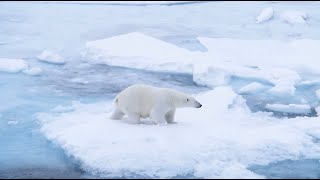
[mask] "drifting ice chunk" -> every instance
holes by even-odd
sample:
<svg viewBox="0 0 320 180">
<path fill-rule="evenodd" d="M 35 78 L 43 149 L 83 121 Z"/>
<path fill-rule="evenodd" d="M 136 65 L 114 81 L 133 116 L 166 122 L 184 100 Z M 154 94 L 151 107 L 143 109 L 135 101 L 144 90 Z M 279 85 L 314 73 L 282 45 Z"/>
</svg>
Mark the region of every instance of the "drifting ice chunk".
<svg viewBox="0 0 320 180">
<path fill-rule="evenodd" d="M 217 66 L 213 66 L 205 64 L 198 64 L 194 66 L 193 73 L 193 81 L 197 83 L 198 85 L 202 85 L 206 86 L 211 87 L 228 84 L 230 79 L 230 72 L 223 67 Z"/>
<path fill-rule="evenodd" d="M 262 91 L 267 89 L 267 87 L 259 83 L 255 82 L 251 83 L 241 88 L 238 92 L 240 94 L 252 94 L 262 92 Z"/>
<path fill-rule="evenodd" d="M 38 75 L 42 73 L 42 69 L 38 67 L 32 67 L 34 68 L 27 69 L 22 72 L 29 75 L 37 76 L 35 75 Z"/>
<path fill-rule="evenodd" d="M 266 109 L 268 109 L 274 111 L 286 113 L 299 114 L 306 114 L 311 113 L 311 107 L 309 105 L 303 104 L 291 104 L 287 105 L 283 104 L 268 104 L 266 105 Z"/>
<path fill-rule="evenodd" d="M 41 54 L 37 56 L 38 60 L 49 63 L 56 64 L 64 64 L 65 62 L 62 57 L 61 55 L 60 57 L 60 55 L 48 50 L 44 50 Z"/>
<path fill-rule="evenodd" d="M 11 73 L 16 73 L 21 71 L 27 68 L 28 67 L 27 62 L 21 59 L 14 59 L 4 58 L 0 58 L 0 71 Z"/>
<path fill-rule="evenodd" d="M 8 121 L 7 124 L 10 125 L 17 125 L 19 121 Z"/>
<path fill-rule="evenodd" d="M 304 24 L 306 23 L 305 20 L 307 18 L 307 14 L 303 12 L 297 11 L 287 11 L 283 12 L 280 16 L 283 20 L 291 24 Z"/>
<path fill-rule="evenodd" d="M 190 51 L 183 49 L 171 44 L 149 36 L 143 34 L 138 32 L 135 32 L 127 34 L 121 35 L 105 39 L 88 42 L 86 44 L 86 51 L 83 56 L 84 59 L 91 63 L 108 64 L 106 65 L 119 66 L 148 70 L 163 71 L 187 73 L 192 73 L 192 64 L 190 56 Z"/>
<path fill-rule="evenodd" d="M 263 9 L 260 14 L 256 19 L 257 24 L 258 23 L 262 23 L 266 21 L 267 21 L 272 18 L 273 14 L 273 9 L 272 7 L 268 7 L 268 8 Z"/>
<path fill-rule="evenodd" d="M 301 80 L 301 79 L 298 73 L 292 70 L 283 68 L 273 68 L 269 70 L 274 77 L 273 84 L 275 84 L 275 86 L 268 90 L 268 93 L 275 95 L 282 96 L 286 94 L 291 95 L 293 95 L 295 92 L 295 85 L 299 83 Z"/>
</svg>

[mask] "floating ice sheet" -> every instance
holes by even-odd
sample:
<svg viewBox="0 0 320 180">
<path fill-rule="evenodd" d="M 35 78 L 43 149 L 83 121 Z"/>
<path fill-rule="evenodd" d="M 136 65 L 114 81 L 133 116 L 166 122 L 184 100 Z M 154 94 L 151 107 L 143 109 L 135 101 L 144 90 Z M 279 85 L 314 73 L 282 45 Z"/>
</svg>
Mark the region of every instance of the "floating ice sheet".
<svg viewBox="0 0 320 180">
<path fill-rule="evenodd" d="M 78 104 L 71 106 L 73 110 L 62 113 L 56 113 L 38 114 L 38 118 L 42 124 L 41 130 L 47 138 L 57 143 L 69 154 L 81 161 L 81 166 L 86 172 L 105 177 L 124 177 L 129 176 L 158 177 L 162 178 L 190 174 L 196 177 L 211 178 L 263 178 L 247 169 L 249 165 L 254 164 L 265 165 L 269 163 L 288 159 L 311 158 L 320 157 L 320 147 L 312 138 L 319 138 L 320 123 L 318 117 L 300 117 L 288 119 L 278 119 L 271 117 L 269 113 L 251 113 L 243 99 L 228 87 L 218 87 L 211 91 L 196 95 L 197 100 L 203 104 L 202 108 L 196 109 L 184 108 L 176 110 L 176 118 L 177 124 L 160 126 L 144 124 L 137 125 L 129 124 L 124 120 L 113 120 L 109 119 L 112 107 L 111 102 L 104 102 L 92 104 Z"/>
<path fill-rule="evenodd" d="M 17 73 L 27 68 L 28 66 L 27 62 L 21 59 L 14 59 L 4 58 L 0 58 L 0 73 L 1 71 L 4 72 L 13 73 Z"/>
</svg>

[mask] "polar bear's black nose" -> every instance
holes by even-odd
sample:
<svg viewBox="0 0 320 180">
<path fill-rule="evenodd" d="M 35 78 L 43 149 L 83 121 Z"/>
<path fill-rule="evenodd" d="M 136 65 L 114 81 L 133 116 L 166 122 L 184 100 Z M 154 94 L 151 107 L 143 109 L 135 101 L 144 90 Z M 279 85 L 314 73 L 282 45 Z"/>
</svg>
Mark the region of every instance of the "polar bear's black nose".
<svg viewBox="0 0 320 180">
<path fill-rule="evenodd" d="M 203 105 L 199 103 L 198 107 L 197 108 L 203 107 L 201 106 Z"/>
</svg>

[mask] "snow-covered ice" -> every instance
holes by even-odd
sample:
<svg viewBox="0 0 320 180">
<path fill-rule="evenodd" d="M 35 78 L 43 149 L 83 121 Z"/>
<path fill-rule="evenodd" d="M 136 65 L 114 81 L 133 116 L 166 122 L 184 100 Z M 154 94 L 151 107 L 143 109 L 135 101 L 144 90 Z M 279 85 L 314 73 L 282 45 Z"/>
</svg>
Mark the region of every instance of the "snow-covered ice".
<svg viewBox="0 0 320 180">
<path fill-rule="evenodd" d="M 289 23 L 292 24 L 305 24 L 306 22 L 307 14 L 303 12 L 299 11 L 291 10 L 287 11 L 286 11 L 280 14 L 280 16 L 284 21 Z"/>
<path fill-rule="evenodd" d="M 191 73 L 196 84 L 212 87 L 219 85 L 225 85 L 229 83 L 230 77 L 235 76 L 245 78 L 257 79 L 274 85 L 268 92 L 274 95 L 282 95 L 287 94 L 292 96 L 295 92 L 295 85 L 300 84 L 301 78 L 297 72 L 302 65 L 305 69 L 320 68 L 320 64 L 316 57 L 319 55 L 320 41 L 316 40 L 295 40 L 288 42 L 276 40 L 242 40 L 218 38 L 212 38 L 198 37 L 199 41 L 208 49 L 208 52 L 193 52 L 149 36 L 135 32 L 105 39 L 88 42 L 86 45 L 86 50 L 83 55 L 83 59 L 91 63 L 100 63 L 115 66 L 119 66 L 156 71 L 174 72 Z M 290 63 L 286 62 L 290 59 Z M 148 47 L 147 52 L 145 47 Z"/>
<path fill-rule="evenodd" d="M 4 58 L 0 58 L 0 72 L 17 73 L 27 68 L 28 66 L 27 62 L 21 59 L 16 59 Z"/>
<path fill-rule="evenodd" d="M 64 61 L 63 57 L 56 53 L 52 51 L 48 50 L 44 50 L 37 56 L 38 60 L 49 63 L 58 64 L 65 64 L 65 59 Z"/>
<path fill-rule="evenodd" d="M 34 76 L 38 75 L 42 73 L 42 69 L 38 67 L 34 67 L 27 69 L 23 70 L 23 73 Z"/>
<path fill-rule="evenodd" d="M 301 114 L 306 114 L 311 113 L 311 107 L 309 105 L 305 104 L 287 104 L 289 105 L 281 104 L 268 104 L 266 105 L 266 109 L 268 109 L 274 111 L 286 113 Z"/>
<path fill-rule="evenodd" d="M 288 159 L 311 158 L 320 157 L 320 148 L 316 142 L 312 140 L 313 136 L 320 137 L 316 132 L 320 130 L 320 125 L 318 117 L 311 118 L 307 117 L 300 117 L 279 120 L 266 113 L 252 113 L 245 104 L 245 100 L 228 87 L 218 87 L 213 90 L 195 96 L 204 105 L 199 109 L 178 109 L 176 113 L 177 124 L 172 125 L 156 126 L 144 124 L 138 125 L 128 124 L 124 121 L 117 121 L 109 119 L 112 106 L 111 102 L 105 102 L 79 105 L 72 111 L 59 114 L 53 113 L 42 113 L 37 116 L 43 125 L 41 131 L 51 140 L 55 142 L 65 149 L 68 154 L 74 156 L 82 162 L 82 168 L 96 175 L 107 177 L 119 177 L 133 173 L 144 176 L 165 178 L 192 173 L 195 177 L 212 178 L 225 178 L 229 177 L 246 178 L 259 178 L 263 177 L 247 170 L 248 165 L 255 164 L 265 165 L 271 162 Z"/>
<path fill-rule="evenodd" d="M 254 82 L 252 83 L 251 83 L 242 87 L 243 88 L 239 89 L 238 93 L 241 94 L 249 94 L 258 93 L 263 91 L 269 88 L 260 83 Z"/>
<path fill-rule="evenodd" d="M 168 1 L 102 2 L 95 1 L 35 2 L 8 2 L 0 2 L 0 47 L 1 57 L 13 58 L 9 64 L 0 59 L 0 99 L 4 102 L 0 108 L 0 126 L 7 127 L 0 140 L 0 179 L 4 168 L 12 167 L 12 177 L 17 177 L 20 172 L 16 167 L 33 165 L 43 167 L 62 166 L 74 157 L 78 160 L 74 165 L 82 167 L 81 173 L 86 172 L 105 177 L 148 177 L 260 178 L 269 174 L 249 169 L 253 164 L 261 165 L 267 171 L 267 166 L 277 167 L 273 164 L 286 160 L 320 159 L 320 127 L 319 123 L 320 107 L 319 93 L 320 85 L 320 60 L 319 7 L 318 2 L 208 2 L 204 3 Z M 203 92 L 195 95 L 204 106 L 200 109 L 178 109 L 176 116 L 177 124 L 172 125 L 156 126 L 146 124 L 134 125 L 108 119 L 112 106 L 110 98 L 125 87 L 135 83 L 142 83 L 173 88 L 190 93 Z M 308 165 L 301 164 L 302 175 L 308 173 Z M 279 170 L 280 177 L 286 178 L 290 172 Z M 35 123 L 34 114 L 38 112 L 44 112 L 37 115 L 40 124 Z M 65 158 L 64 151 L 72 158 Z M 52 141 L 59 146 L 50 146 Z M 50 140 L 45 142 L 43 134 Z M 52 64 L 65 64 L 60 67 Z M 42 134 L 37 134 L 40 127 Z M 20 120 L 17 124 L 12 120 Z"/>
<path fill-rule="evenodd" d="M 140 69 L 171 72 L 192 73 L 192 66 L 191 62 L 190 51 L 152 37 L 143 34 L 138 32 L 134 32 L 129 34 L 121 35 L 105 39 L 88 42 L 86 44 L 87 48 L 83 58 L 89 62 L 94 63 L 105 64 L 113 66 L 120 66 Z"/>
<path fill-rule="evenodd" d="M 272 7 L 266 7 L 268 8 L 264 8 L 256 18 L 256 22 L 258 23 L 262 23 L 267 21 L 271 19 L 273 16 L 274 11 Z"/>
</svg>

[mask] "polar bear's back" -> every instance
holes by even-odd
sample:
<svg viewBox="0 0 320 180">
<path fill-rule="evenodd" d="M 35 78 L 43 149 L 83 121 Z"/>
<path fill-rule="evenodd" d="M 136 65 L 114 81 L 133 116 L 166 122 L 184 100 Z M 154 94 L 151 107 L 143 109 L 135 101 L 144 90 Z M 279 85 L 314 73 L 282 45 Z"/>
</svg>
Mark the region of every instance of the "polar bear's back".
<svg viewBox="0 0 320 180">
<path fill-rule="evenodd" d="M 139 84 L 134 85 L 130 86 L 118 94 L 116 98 L 116 103 L 118 107 L 121 110 L 126 113 L 128 112 L 132 112 L 140 114 L 145 117 L 149 116 L 150 109 L 151 109 L 157 100 L 159 93 L 160 88 L 155 87 L 147 85 Z"/>
</svg>

